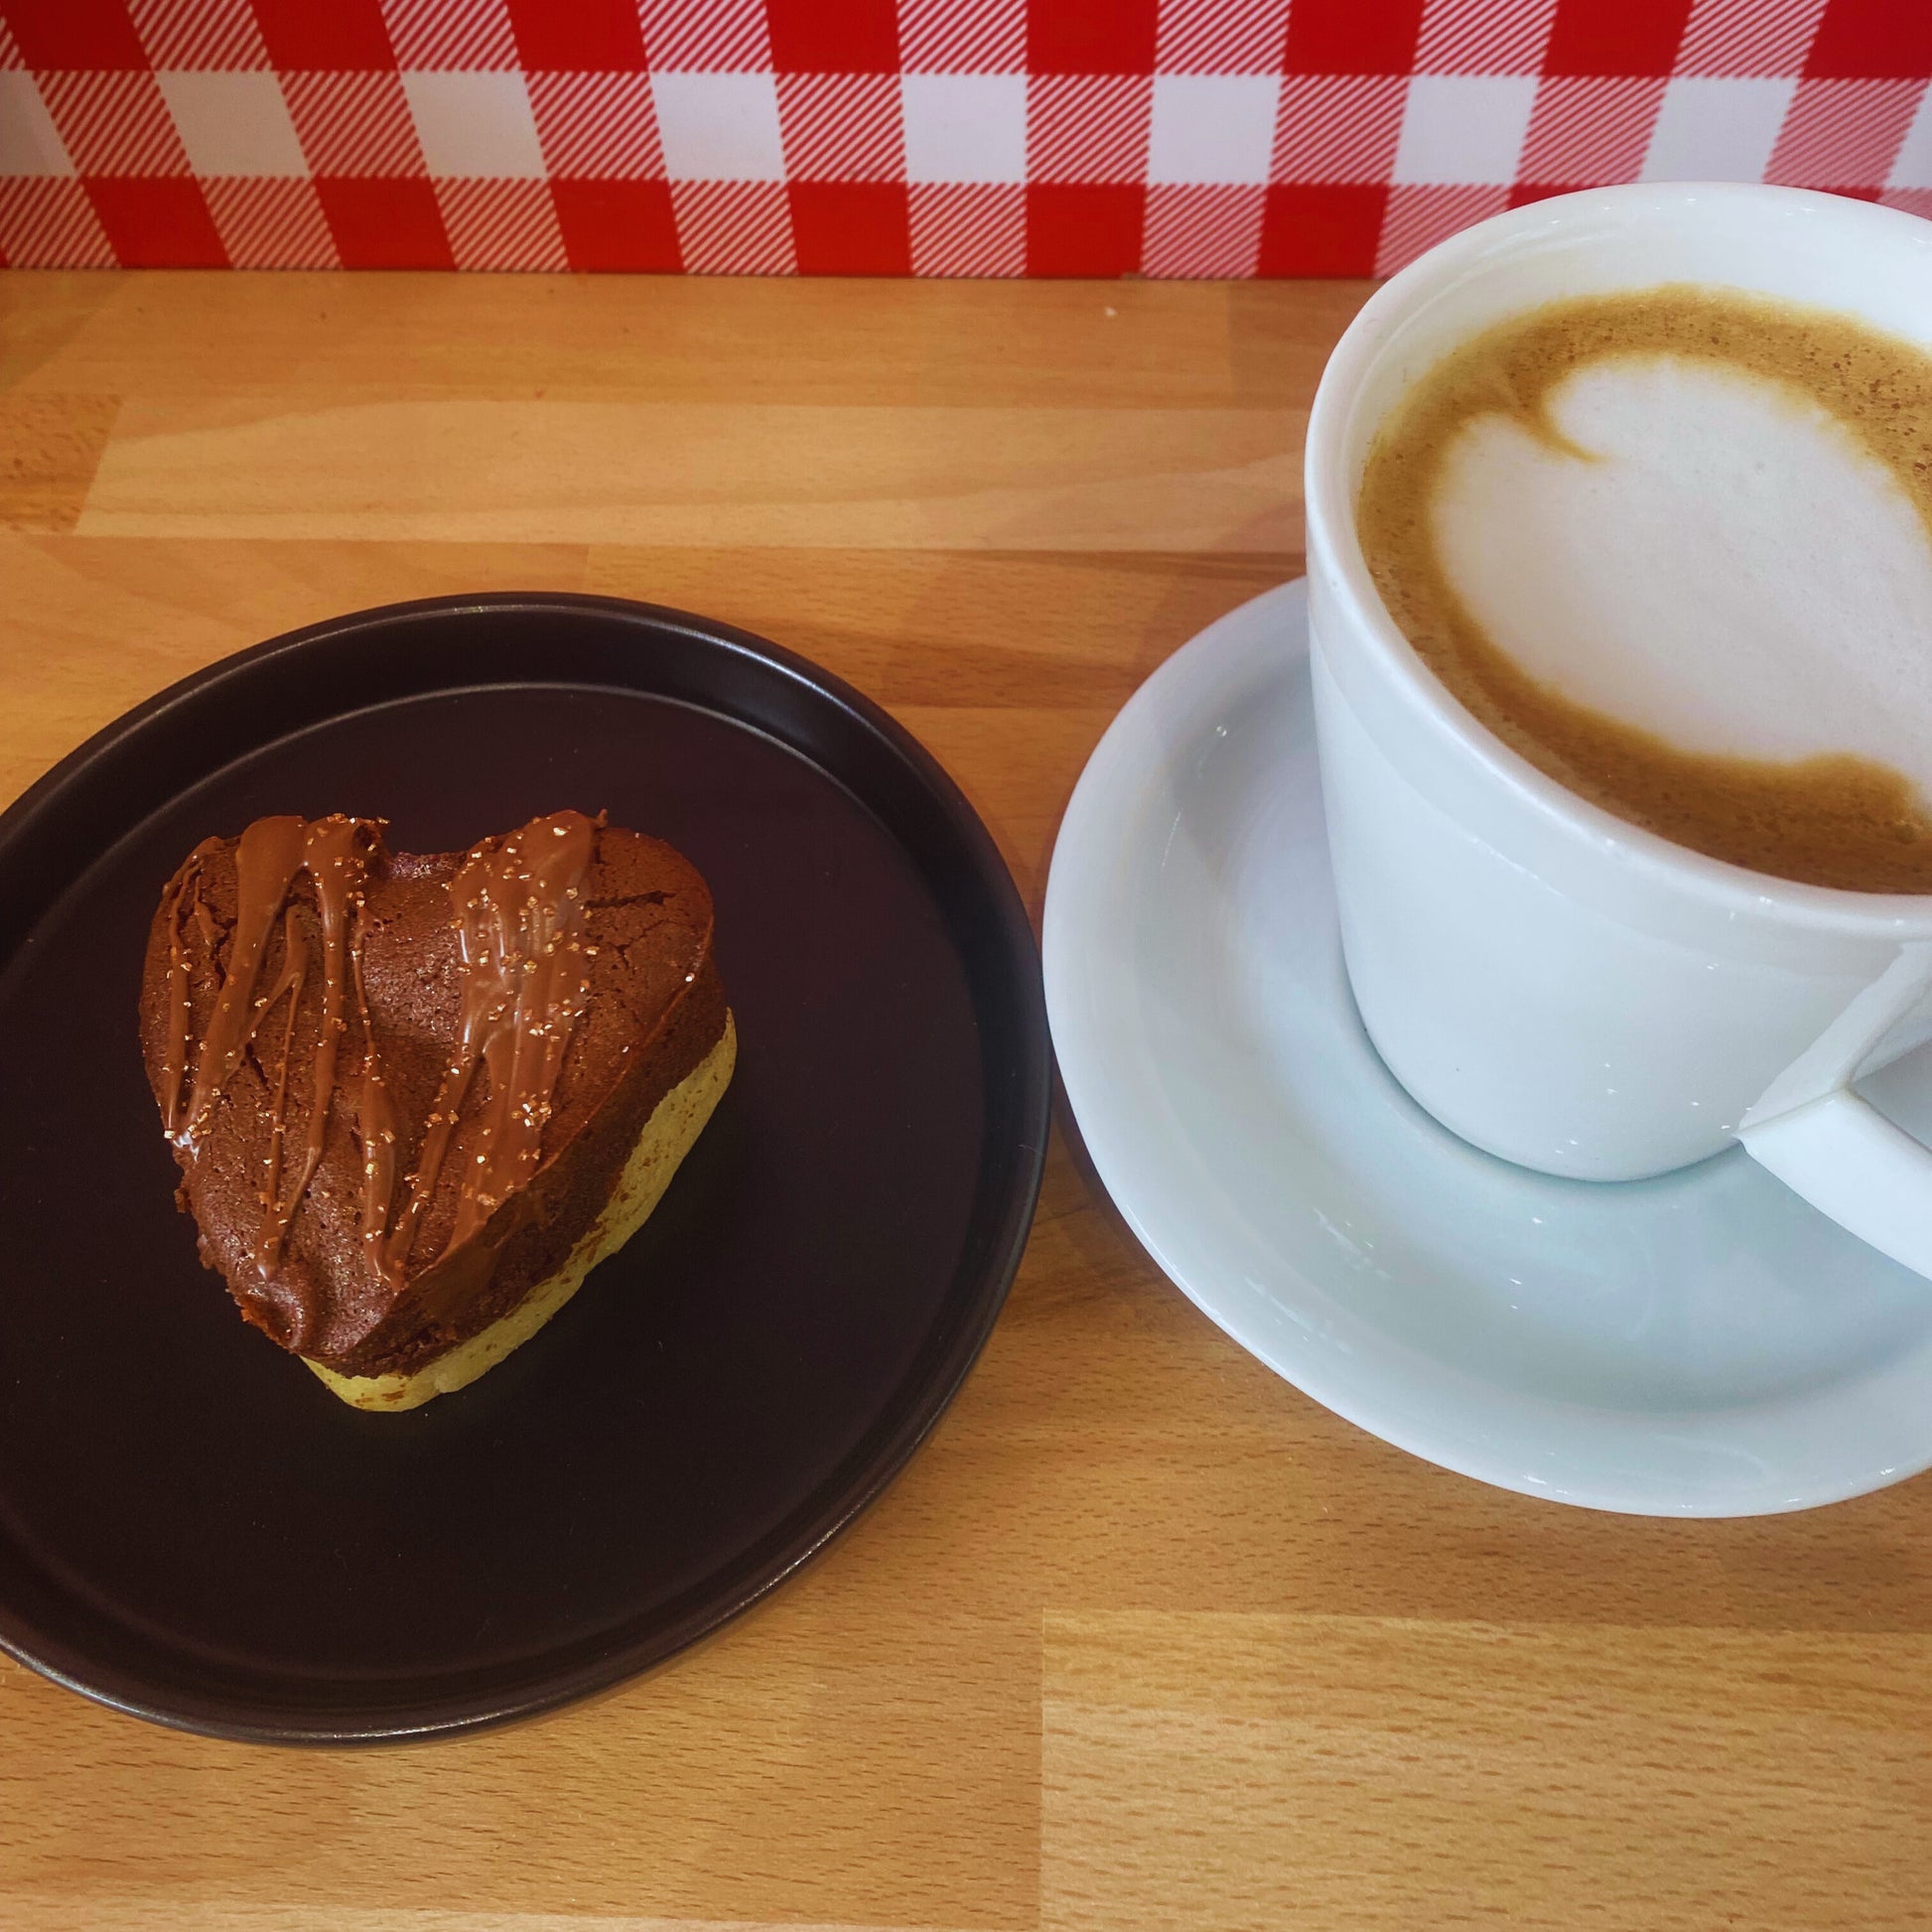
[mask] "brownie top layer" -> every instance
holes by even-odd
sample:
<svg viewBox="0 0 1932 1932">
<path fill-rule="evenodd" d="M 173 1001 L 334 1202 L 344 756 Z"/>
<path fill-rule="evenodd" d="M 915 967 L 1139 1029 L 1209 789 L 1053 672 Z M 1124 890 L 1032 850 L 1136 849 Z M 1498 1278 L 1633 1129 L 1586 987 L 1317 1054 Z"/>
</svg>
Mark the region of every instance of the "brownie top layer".
<svg viewBox="0 0 1932 1932">
<path fill-rule="evenodd" d="M 725 1030 L 725 1000 L 712 960 L 712 899 L 697 870 L 663 842 L 563 811 L 458 854 L 391 854 L 377 819 L 266 817 L 235 838 L 206 840 L 168 883 L 149 934 L 140 1005 L 142 1051 L 207 1264 L 221 1274 L 245 1315 L 283 1346 L 354 1375 L 416 1368 L 505 1312 L 567 1254 L 607 1202 L 629 1148 L 659 1099 L 701 1061 Z"/>
</svg>

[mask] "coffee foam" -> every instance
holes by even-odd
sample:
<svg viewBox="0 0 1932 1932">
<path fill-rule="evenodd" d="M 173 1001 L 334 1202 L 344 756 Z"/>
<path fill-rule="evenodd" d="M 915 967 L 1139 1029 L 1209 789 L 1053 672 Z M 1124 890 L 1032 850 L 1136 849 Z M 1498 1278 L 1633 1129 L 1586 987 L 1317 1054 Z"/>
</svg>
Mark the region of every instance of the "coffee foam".
<svg viewBox="0 0 1932 1932">
<path fill-rule="evenodd" d="M 1567 697 L 1695 751 L 1777 760 L 1850 751 L 1886 762 L 1932 795 L 1932 543 L 1918 509 L 1889 469 L 1805 392 L 1721 363 L 1650 354 L 1611 356 L 1570 375 L 1545 398 L 1549 436 L 1494 412 L 1469 419 L 1447 450 L 1433 509 L 1436 544 L 1449 582 L 1486 636 L 1529 674 Z"/>
<path fill-rule="evenodd" d="M 1550 775 L 1609 810 L 1703 852 L 1786 877 L 1863 890 L 1932 892 L 1932 356 L 1853 320 L 1733 292 L 1673 286 L 1552 305 L 1501 325 L 1448 356 L 1404 398 L 1371 447 L 1357 506 L 1362 548 L 1387 606 L 1422 656 L 1469 710 Z"/>
</svg>

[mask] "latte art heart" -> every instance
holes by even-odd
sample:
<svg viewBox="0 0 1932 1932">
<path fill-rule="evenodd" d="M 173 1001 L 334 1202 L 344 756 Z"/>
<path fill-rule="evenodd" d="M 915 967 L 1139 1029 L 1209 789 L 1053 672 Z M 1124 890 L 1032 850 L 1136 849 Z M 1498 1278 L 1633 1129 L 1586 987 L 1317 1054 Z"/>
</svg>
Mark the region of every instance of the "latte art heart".
<svg viewBox="0 0 1932 1932">
<path fill-rule="evenodd" d="M 1781 760 L 1850 750 L 1886 762 L 1932 793 L 1932 542 L 1916 507 L 1891 473 L 1803 392 L 1742 371 L 1674 356 L 1613 357 L 1580 370 L 1550 394 L 1546 411 L 1563 447 L 1499 413 L 1471 419 L 1448 452 L 1434 508 L 1437 544 L 1450 585 L 1483 632 L 1533 677 L 1579 702 L 1694 751 Z"/>
<path fill-rule="evenodd" d="M 1499 325 L 1447 356 L 1402 399 L 1370 448 L 1356 509 L 1363 552 L 1388 611 L 1428 665 L 1475 717 L 1552 777 L 1602 808 L 1698 851 L 1779 877 L 1862 891 L 1932 893 L 1932 354 L 1851 319 L 1731 291 L 1671 286 L 1556 303 Z"/>
</svg>

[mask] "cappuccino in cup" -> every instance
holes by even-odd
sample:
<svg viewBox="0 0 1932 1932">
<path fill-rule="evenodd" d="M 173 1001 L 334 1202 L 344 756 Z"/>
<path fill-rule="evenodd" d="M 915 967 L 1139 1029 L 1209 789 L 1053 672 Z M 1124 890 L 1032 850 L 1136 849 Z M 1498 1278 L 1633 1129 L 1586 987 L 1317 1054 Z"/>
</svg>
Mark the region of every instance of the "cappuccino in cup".
<svg viewBox="0 0 1932 1932">
<path fill-rule="evenodd" d="M 1361 552 L 1389 614 L 1436 677 L 1488 730 L 1572 793 L 1681 846 L 1780 879 L 1869 893 L 1932 894 L 1932 353 L 1849 316 L 1737 290 L 1677 282 L 1554 301 L 1489 326 L 1434 363 L 1398 402 L 1372 438 L 1354 506 Z"/>
<path fill-rule="evenodd" d="M 1932 1033 L 1932 223 L 1863 202 L 1775 187 L 1645 183 L 1533 202 L 1450 237 L 1390 280 L 1362 309 L 1329 357 L 1311 415 L 1306 461 L 1311 685 L 1344 962 L 1360 1019 L 1388 1069 L 1429 1114 L 1477 1148 L 1552 1174 L 1611 1182 L 1664 1174 L 1737 1145 L 1826 1214 L 1905 1266 L 1932 1278 L 1932 1148 L 1876 1109 L 1861 1084 L 1893 1061 L 1909 1087 L 1926 1066 L 1907 1058 Z"/>
</svg>

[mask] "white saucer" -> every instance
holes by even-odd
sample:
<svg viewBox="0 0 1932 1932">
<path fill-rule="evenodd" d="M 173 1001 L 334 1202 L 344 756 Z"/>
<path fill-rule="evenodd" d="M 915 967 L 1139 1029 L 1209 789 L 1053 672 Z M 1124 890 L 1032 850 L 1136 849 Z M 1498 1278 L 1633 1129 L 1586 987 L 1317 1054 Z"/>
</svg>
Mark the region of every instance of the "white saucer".
<svg viewBox="0 0 1932 1932">
<path fill-rule="evenodd" d="M 1043 923 L 1046 998 L 1063 1083 L 1096 1168 L 1128 1221 L 1167 1274 L 1233 1338 L 1317 1401 L 1400 1448 L 1490 1483 L 1579 1505 L 1648 1514 L 1733 1516 L 1813 1506 L 1876 1488 L 1932 1464 L 1932 1287 L 1840 1231 L 1736 1150 L 1663 1180 L 1609 1185 L 1550 1179 L 1477 1153 L 1423 1114 L 1386 1071 L 1362 1032 L 1343 975 L 1322 820 L 1308 683 L 1305 589 L 1299 582 L 1257 599 L 1200 633 L 1138 691 L 1094 754 L 1068 808 L 1054 853 Z"/>
</svg>

